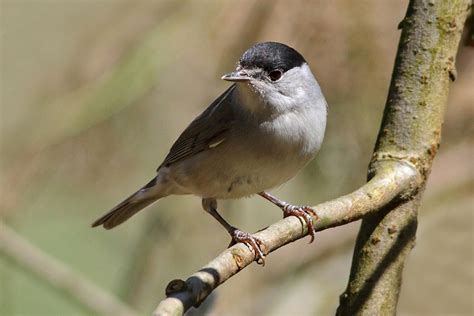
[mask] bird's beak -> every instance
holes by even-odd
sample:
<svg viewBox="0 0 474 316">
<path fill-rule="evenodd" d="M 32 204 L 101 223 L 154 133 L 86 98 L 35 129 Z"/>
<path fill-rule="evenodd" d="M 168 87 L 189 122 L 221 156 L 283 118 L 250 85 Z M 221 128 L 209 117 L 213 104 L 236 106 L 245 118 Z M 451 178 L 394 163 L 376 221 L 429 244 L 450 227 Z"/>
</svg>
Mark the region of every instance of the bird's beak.
<svg viewBox="0 0 474 316">
<path fill-rule="evenodd" d="M 221 77 L 222 80 L 230 81 L 235 82 L 245 82 L 250 80 L 251 79 L 245 72 L 241 71 L 233 71 L 235 72 L 228 73 Z"/>
</svg>

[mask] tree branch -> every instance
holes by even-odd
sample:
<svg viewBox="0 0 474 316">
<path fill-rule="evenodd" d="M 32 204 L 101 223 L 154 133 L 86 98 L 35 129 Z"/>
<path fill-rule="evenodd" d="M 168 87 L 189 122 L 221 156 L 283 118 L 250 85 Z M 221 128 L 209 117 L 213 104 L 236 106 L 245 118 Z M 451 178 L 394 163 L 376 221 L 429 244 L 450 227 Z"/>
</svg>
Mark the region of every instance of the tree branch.
<svg viewBox="0 0 474 316">
<path fill-rule="evenodd" d="M 377 213 L 368 216 L 363 219 L 354 251 L 352 267 L 347 289 L 341 296 L 337 315 L 395 315 L 401 285 L 404 263 L 415 243 L 418 208 L 433 161 L 439 147 L 441 131 L 448 94 L 450 79 L 454 80 L 456 76 L 454 63 L 464 24 L 471 5 L 469 0 L 452 0 L 438 1 L 412 0 L 409 5 L 406 16 L 400 25 L 403 29 L 400 40 L 382 125 L 378 136 L 373 162 L 385 157 L 403 157 L 414 164 L 422 177 L 422 183 L 400 204 L 389 204 Z M 378 173 L 383 164 L 372 164 L 368 174 Z"/>
<path fill-rule="evenodd" d="M 367 314 L 394 314 L 398 297 L 403 263 L 413 245 L 416 228 L 417 207 L 439 145 L 442 123 L 450 79 L 455 77 L 454 60 L 464 22 L 470 6 L 470 0 L 442 1 L 411 0 L 406 17 L 400 25 L 403 29 L 388 98 L 373 158 L 369 168 L 369 182 L 353 193 L 313 207 L 320 218 L 312 220 L 317 231 L 345 224 L 365 217 L 357 240 L 348 288 L 342 296 L 338 314 L 342 315 Z M 218 286 L 254 261 L 254 254 L 244 245 L 238 244 L 228 249 L 186 280 L 174 280 L 169 283 L 166 290 L 167 297 L 156 308 L 153 315 L 181 315 L 192 306 L 197 306 Z M 286 244 L 306 236 L 306 226 L 294 217 L 288 217 L 253 235 L 263 241 L 263 252 L 269 253 Z"/>
<path fill-rule="evenodd" d="M 421 179 L 415 168 L 410 163 L 394 160 L 388 160 L 384 162 L 387 167 L 359 189 L 349 194 L 313 207 L 318 215 L 319 219 L 313 219 L 316 231 L 321 231 L 328 228 L 342 225 L 359 219 L 365 215 L 379 211 L 383 206 L 396 201 L 407 188 L 416 188 Z M 191 307 L 198 305 L 216 288 L 255 260 L 255 254 L 243 244 L 238 244 L 226 250 L 186 280 L 174 280 L 169 283 L 166 290 L 167 298 L 160 302 L 153 315 L 181 315 Z M 307 227 L 295 217 L 288 217 L 253 235 L 263 242 L 262 250 L 267 254 L 289 243 L 305 237 L 307 233 Z"/>
<path fill-rule="evenodd" d="M 132 309 L 108 293 L 99 288 L 81 276 L 72 271 L 62 263 L 47 255 L 1 222 L 0 223 L 0 254 L 16 263 L 27 272 L 32 274 L 49 285 L 63 295 L 67 295 L 76 302 L 94 313 L 100 315 L 118 315 L 129 316 L 138 315 Z"/>
</svg>

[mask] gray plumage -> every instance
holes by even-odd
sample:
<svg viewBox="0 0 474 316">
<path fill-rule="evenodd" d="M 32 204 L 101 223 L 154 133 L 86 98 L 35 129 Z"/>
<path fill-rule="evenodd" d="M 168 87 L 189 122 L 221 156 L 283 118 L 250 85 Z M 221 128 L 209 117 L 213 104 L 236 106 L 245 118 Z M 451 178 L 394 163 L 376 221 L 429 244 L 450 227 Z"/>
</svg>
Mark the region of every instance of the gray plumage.
<svg viewBox="0 0 474 316">
<path fill-rule="evenodd" d="M 171 148 L 170 152 L 159 167 L 155 178 L 142 188 L 95 222 L 93 226 L 103 225 L 107 229 L 117 226 L 148 205 L 161 198 L 170 195 L 193 194 L 210 201 L 239 198 L 262 192 L 277 187 L 290 179 L 315 156 L 322 143 L 326 124 L 327 105 L 319 86 L 304 58 L 292 48 L 279 43 L 268 42 L 255 45 L 242 56 L 235 72 L 225 75 L 223 79 L 235 82 L 187 127 Z"/>
</svg>

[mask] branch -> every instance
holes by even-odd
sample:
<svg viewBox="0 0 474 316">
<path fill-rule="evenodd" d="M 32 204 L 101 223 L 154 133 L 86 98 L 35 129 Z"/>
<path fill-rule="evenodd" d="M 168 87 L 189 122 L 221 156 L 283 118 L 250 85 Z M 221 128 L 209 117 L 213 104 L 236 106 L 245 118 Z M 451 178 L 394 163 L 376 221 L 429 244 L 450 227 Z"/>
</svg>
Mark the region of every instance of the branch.
<svg viewBox="0 0 474 316">
<path fill-rule="evenodd" d="M 130 316 L 137 315 L 137 313 L 120 301 L 81 276 L 72 271 L 63 264 L 55 259 L 46 255 L 43 251 L 32 245 L 22 237 L 2 223 L 0 221 L 0 254 L 16 263 L 26 271 L 46 282 L 61 294 L 66 294 L 82 306 L 99 315 L 117 315 Z"/>
<path fill-rule="evenodd" d="M 437 1 L 413 0 L 409 4 L 406 16 L 400 25 L 403 30 L 401 36 L 383 119 L 375 150 L 374 162 L 384 157 L 404 157 L 414 164 L 422 177 L 421 183 L 401 204 L 388 205 L 375 214 L 365 217 L 362 222 L 354 251 L 352 266 L 347 289 L 341 296 L 337 315 L 395 315 L 401 284 L 404 264 L 415 243 L 418 209 L 427 179 L 431 171 L 432 163 L 440 144 L 441 132 L 447 100 L 450 81 L 456 78 L 455 59 L 465 20 L 471 5 L 470 0 L 441 0 Z M 371 166 L 377 174 L 381 164 Z"/>
<path fill-rule="evenodd" d="M 355 221 L 370 213 L 376 212 L 384 206 L 397 200 L 407 188 L 416 187 L 421 179 L 414 166 L 405 162 L 394 160 L 389 160 L 385 162 L 387 167 L 359 189 L 349 194 L 313 207 L 318 215 L 318 219 L 313 218 L 315 230 L 318 231 Z M 153 315 L 181 315 L 192 306 L 197 306 L 216 288 L 255 260 L 255 254 L 243 244 L 238 244 L 226 250 L 186 280 L 174 280 L 169 283 L 166 290 L 167 298 L 160 302 Z M 263 242 L 262 250 L 267 254 L 289 243 L 305 237 L 307 233 L 307 227 L 295 217 L 288 217 L 253 235 Z"/>
</svg>

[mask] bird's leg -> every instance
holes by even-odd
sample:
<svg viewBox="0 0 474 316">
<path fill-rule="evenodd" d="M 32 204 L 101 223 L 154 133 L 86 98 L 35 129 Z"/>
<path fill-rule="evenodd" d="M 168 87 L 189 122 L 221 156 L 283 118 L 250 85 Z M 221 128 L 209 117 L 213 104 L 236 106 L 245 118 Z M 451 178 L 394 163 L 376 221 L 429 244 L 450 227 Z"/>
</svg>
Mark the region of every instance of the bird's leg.
<svg viewBox="0 0 474 316">
<path fill-rule="evenodd" d="M 308 233 L 311 237 L 310 243 L 314 241 L 315 232 L 312 217 L 318 218 L 317 214 L 311 207 L 307 206 L 298 206 L 292 205 L 286 202 L 279 199 L 268 193 L 264 192 L 260 192 L 259 195 L 281 208 L 283 212 L 285 218 L 289 216 L 295 216 L 304 221 L 307 225 L 308 229 Z"/>
<path fill-rule="evenodd" d="M 228 232 L 232 239 L 228 247 L 230 247 L 235 244 L 241 242 L 254 251 L 257 263 L 264 265 L 265 263 L 265 256 L 263 252 L 260 247 L 263 243 L 259 239 L 254 237 L 247 233 L 229 224 L 217 211 L 217 200 L 208 198 L 202 200 L 202 203 L 204 210 L 214 217 Z"/>
</svg>

